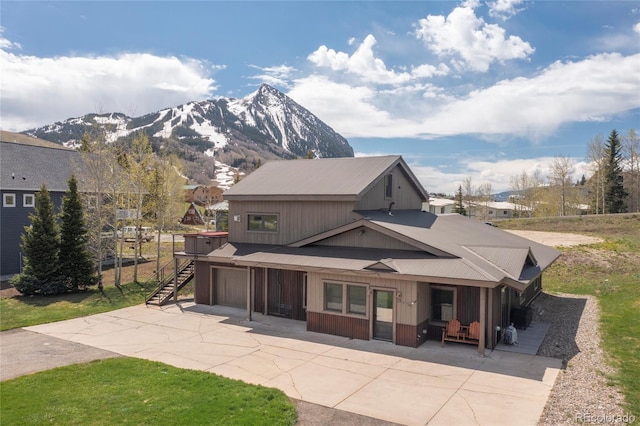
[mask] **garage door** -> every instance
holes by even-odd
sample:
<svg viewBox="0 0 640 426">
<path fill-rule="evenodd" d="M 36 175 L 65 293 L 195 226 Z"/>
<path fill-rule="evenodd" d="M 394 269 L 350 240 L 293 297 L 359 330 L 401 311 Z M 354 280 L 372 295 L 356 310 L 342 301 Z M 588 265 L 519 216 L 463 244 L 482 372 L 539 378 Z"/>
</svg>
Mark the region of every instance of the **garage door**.
<svg viewBox="0 0 640 426">
<path fill-rule="evenodd" d="M 242 308 L 246 308 L 247 292 L 247 274 L 246 270 L 222 269 L 215 269 L 215 275 L 214 282 L 216 298 L 216 304 Z"/>
</svg>

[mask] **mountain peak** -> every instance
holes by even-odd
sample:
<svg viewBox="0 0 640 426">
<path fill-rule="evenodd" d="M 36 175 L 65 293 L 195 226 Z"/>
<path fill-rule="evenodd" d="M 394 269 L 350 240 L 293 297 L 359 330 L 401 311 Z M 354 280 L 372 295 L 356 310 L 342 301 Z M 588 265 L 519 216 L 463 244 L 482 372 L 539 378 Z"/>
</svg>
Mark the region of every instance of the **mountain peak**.
<svg viewBox="0 0 640 426">
<path fill-rule="evenodd" d="M 241 99 L 222 98 L 214 100 L 194 101 L 137 117 L 129 117 L 123 114 L 90 114 L 39 128 L 27 130 L 23 133 L 65 145 L 75 145 L 84 134 L 97 124 L 104 126 L 108 133 L 107 141 L 130 140 L 134 133 L 141 130 L 146 132 L 156 149 L 169 147 L 172 151 L 193 164 L 194 172 L 191 177 L 199 173 L 210 175 L 216 167 L 203 164 L 214 159 L 246 171 L 252 170 L 258 163 L 273 159 L 285 159 L 305 157 L 311 153 L 316 157 L 353 157 L 353 150 L 348 141 L 309 111 L 278 90 L 264 83 L 255 92 Z"/>
</svg>

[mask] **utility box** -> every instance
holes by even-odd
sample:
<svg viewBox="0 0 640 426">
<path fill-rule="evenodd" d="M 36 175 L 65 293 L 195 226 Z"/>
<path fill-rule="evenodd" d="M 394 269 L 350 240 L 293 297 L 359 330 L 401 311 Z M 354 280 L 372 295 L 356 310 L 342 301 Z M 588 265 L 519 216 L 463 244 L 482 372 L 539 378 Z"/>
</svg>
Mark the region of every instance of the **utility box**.
<svg viewBox="0 0 640 426">
<path fill-rule="evenodd" d="M 533 311 L 531 307 L 526 307 L 520 306 L 522 307 L 512 308 L 511 313 L 511 321 L 516 328 L 526 329 L 530 324 L 533 318 Z"/>
</svg>

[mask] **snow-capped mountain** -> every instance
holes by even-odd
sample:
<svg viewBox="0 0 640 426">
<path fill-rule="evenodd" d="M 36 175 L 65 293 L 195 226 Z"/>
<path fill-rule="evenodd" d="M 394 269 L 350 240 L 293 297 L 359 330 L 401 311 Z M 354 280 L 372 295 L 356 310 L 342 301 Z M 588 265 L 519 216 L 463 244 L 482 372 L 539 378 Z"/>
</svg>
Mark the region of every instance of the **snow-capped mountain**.
<svg viewBox="0 0 640 426">
<path fill-rule="evenodd" d="M 77 145 L 84 134 L 99 125 L 107 131 L 107 141 L 129 140 L 137 131 L 144 130 L 151 139 L 155 150 L 162 148 L 177 154 L 187 162 L 187 176 L 199 181 L 213 178 L 216 170 L 220 170 L 223 164 L 249 172 L 260 163 L 271 159 L 304 157 L 311 155 L 318 157 L 353 157 L 353 149 L 345 139 L 306 109 L 273 87 L 263 84 L 257 91 L 241 99 L 225 98 L 193 102 L 137 117 L 130 117 L 120 113 L 90 114 L 22 132 L 29 135 L 69 146 Z"/>
</svg>

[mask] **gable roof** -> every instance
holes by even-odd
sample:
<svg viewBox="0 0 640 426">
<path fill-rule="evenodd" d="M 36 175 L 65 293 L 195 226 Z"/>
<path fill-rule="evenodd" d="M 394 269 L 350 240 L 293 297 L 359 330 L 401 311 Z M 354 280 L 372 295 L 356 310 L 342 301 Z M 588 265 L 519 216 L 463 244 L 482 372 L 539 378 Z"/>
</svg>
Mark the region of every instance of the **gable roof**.
<svg viewBox="0 0 640 426">
<path fill-rule="evenodd" d="M 54 192 L 65 192 L 67 188 L 67 183 L 72 174 L 77 173 L 76 168 L 81 162 L 81 158 L 78 152 L 53 144 L 30 144 L 1 141 L 0 146 L 0 188 L 4 190 L 39 191 L 43 183 L 47 185 L 48 190 Z"/>
<path fill-rule="evenodd" d="M 240 200 L 245 199 L 258 200 L 262 199 L 295 200 L 309 199 L 318 200 L 358 200 L 364 193 L 398 165 L 426 202 L 428 196 L 401 156 L 377 156 L 379 157 L 330 158 L 311 160 L 288 160 L 267 162 L 224 193 L 225 200 Z"/>
<path fill-rule="evenodd" d="M 457 214 L 437 215 L 416 210 L 408 211 L 396 211 L 391 215 L 382 211 L 360 211 L 362 219 L 286 246 L 269 246 L 257 244 L 229 243 L 209 254 L 211 261 L 231 261 L 239 265 L 266 267 L 303 268 L 359 274 L 389 274 L 395 278 L 455 284 L 460 283 L 484 287 L 494 287 L 501 283 L 522 291 L 535 278 L 554 262 L 561 253 L 557 250 Z M 333 246 L 318 243 L 330 241 L 334 236 L 360 228 L 369 228 L 409 245 L 416 250 Z"/>
</svg>

